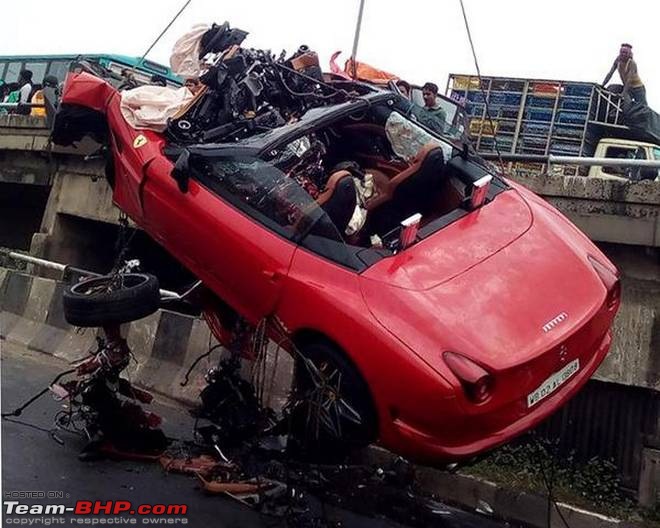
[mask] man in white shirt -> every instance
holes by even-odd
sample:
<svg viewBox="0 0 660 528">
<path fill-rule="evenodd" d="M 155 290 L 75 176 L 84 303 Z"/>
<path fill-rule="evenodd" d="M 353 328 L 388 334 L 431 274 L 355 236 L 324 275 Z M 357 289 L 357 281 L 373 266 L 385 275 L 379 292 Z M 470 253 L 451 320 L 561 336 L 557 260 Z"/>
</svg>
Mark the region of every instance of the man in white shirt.
<svg viewBox="0 0 660 528">
<path fill-rule="evenodd" d="M 19 84 L 20 88 L 19 93 L 19 104 L 29 104 L 31 100 L 31 94 L 33 89 L 32 80 L 33 73 L 29 70 L 25 69 L 19 73 Z M 30 114 L 30 109 L 25 107 L 22 110 L 19 105 L 18 113 Z"/>
</svg>

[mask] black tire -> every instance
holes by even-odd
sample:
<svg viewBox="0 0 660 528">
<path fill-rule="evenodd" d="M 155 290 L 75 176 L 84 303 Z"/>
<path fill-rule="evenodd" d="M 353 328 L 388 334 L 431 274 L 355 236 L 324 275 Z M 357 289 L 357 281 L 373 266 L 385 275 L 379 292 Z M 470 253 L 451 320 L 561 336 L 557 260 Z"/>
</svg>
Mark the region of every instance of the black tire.
<svg viewBox="0 0 660 528">
<path fill-rule="evenodd" d="M 113 324 L 120 324 L 140 319 L 149 315 L 158 310 L 160 303 L 159 283 L 157 278 L 153 275 L 137 273 L 128 273 L 118 277 L 106 276 L 88 279 L 82 281 L 69 287 L 64 291 L 63 298 L 64 313 L 66 321 L 74 326 L 85 327 L 97 327 Z M 117 286 L 117 278 L 121 281 Z"/>
<path fill-rule="evenodd" d="M 290 424 L 294 451 L 303 458 L 316 461 L 335 462 L 343 458 L 353 450 L 363 447 L 375 441 L 378 433 L 377 415 L 368 386 L 356 368 L 336 346 L 328 342 L 315 341 L 301 345 L 299 349 L 300 357 L 296 361 L 294 376 L 294 393 L 293 406 L 290 417 Z M 336 394 L 334 404 L 346 402 L 350 411 L 345 414 L 350 415 L 354 411 L 360 418 L 360 424 L 349 418 L 336 420 L 341 426 L 333 431 L 329 428 L 323 426 L 323 421 L 316 418 L 314 411 L 317 407 L 310 398 L 315 389 L 309 369 L 305 363 L 305 359 L 309 361 L 318 369 L 330 374 L 334 370 L 341 375 L 341 382 Z"/>
</svg>

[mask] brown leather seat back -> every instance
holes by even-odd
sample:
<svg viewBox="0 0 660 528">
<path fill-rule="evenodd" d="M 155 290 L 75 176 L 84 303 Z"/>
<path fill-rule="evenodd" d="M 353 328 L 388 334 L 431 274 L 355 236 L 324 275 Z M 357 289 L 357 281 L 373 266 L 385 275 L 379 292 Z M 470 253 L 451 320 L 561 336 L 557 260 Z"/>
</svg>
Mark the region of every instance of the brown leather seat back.
<svg viewBox="0 0 660 528">
<path fill-rule="evenodd" d="M 433 149 L 438 147 L 435 143 L 429 143 L 422 147 L 408 167 L 394 176 L 386 183 L 381 179 L 375 181 L 376 192 L 373 197 L 367 202 L 367 210 L 373 210 L 379 207 L 391 199 L 397 187 L 402 183 L 417 173 L 428 155 Z"/>
<path fill-rule="evenodd" d="M 436 143 L 428 143 L 423 146 L 412 161 L 409 167 L 390 179 L 390 186 L 393 193 L 397 186 L 418 172 L 425 159 L 432 150 L 439 147 Z"/>
<path fill-rule="evenodd" d="M 346 170 L 337 171 L 331 175 L 326 184 L 324 191 L 320 193 L 316 200 L 319 205 L 322 206 L 330 200 L 334 192 L 336 187 L 340 181 L 347 177 L 352 177 L 351 173 Z"/>
</svg>

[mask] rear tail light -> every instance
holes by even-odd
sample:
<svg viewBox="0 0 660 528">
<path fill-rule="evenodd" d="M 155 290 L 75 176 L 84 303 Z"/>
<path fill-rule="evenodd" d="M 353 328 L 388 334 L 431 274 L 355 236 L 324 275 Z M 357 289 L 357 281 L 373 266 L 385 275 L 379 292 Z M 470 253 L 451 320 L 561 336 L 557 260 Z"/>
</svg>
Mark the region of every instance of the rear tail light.
<svg viewBox="0 0 660 528">
<path fill-rule="evenodd" d="M 606 305 L 609 310 L 615 310 L 620 301 L 621 291 L 621 285 L 618 273 L 602 263 L 590 255 L 587 257 L 595 271 L 607 289 Z"/>
<path fill-rule="evenodd" d="M 468 399 L 474 403 L 478 404 L 483 403 L 489 399 L 492 393 L 494 382 L 492 375 L 479 365 L 463 355 L 452 352 L 446 352 L 442 355 L 448 367 L 459 380 Z"/>
</svg>

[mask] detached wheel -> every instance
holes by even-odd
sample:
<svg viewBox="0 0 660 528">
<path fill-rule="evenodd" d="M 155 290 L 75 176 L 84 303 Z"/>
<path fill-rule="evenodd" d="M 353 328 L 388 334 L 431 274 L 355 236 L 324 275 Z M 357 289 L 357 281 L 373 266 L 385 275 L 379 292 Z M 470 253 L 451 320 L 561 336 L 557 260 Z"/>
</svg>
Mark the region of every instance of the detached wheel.
<svg viewBox="0 0 660 528">
<path fill-rule="evenodd" d="M 120 324 L 140 319 L 149 315 L 158 310 L 160 302 L 159 284 L 158 279 L 154 275 L 135 273 L 113 276 L 106 276 L 84 280 L 66 289 L 63 295 L 64 316 L 67 322 L 75 326 L 84 327 L 97 327 L 109 324 Z"/>
<path fill-rule="evenodd" d="M 299 349 L 300 355 L 296 361 L 294 380 L 294 391 L 290 414 L 291 432 L 295 446 L 303 458 L 321 461 L 334 461 L 342 458 L 354 449 L 366 446 L 377 439 L 377 416 L 368 387 L 361 375 L 340 350 L 331 344 L 323 342 L 306 343 Z"/>
</svg>

